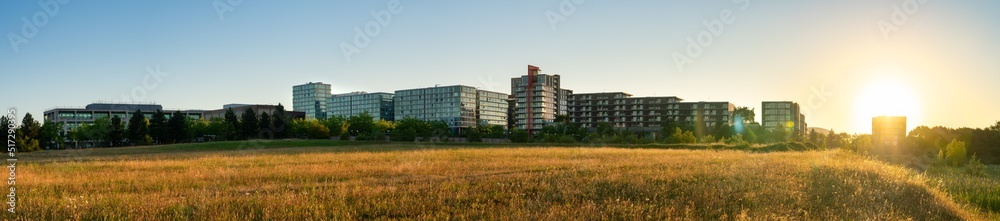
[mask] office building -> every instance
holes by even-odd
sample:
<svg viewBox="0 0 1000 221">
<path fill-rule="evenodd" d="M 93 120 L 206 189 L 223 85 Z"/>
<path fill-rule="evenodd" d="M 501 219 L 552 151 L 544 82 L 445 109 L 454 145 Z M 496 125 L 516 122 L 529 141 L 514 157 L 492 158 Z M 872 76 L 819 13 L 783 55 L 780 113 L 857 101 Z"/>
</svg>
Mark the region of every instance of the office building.
<svg viewBox="0 0 1000 221">
<path fill-rule="evenodd" d="M 327 103 L 332 95 L 331 92 L 331 85 L 320 82 L 310 82 L 306 84 L 293 86 L 293 105 L 292 110 L 306 113 L 306 117 L 309 119 L 318 118 L 326 118 L 328 115 L 328 105 Z"/>
<path fill-rule="evenodd" d="M 895 146 L 906 137 L 906 116 L 879 116 L 872 118 L 872 127 L 873 143 L 877 146 Z"/>
<path fill-rule="evenodd" d="M 146 119 L 151 119 L 153 114 L 158 110 L 164 112 L 168 120 L 176 110 L 164 110 L 161 105 L 155 104 L 125 104 L 103 103 L 92 103 L 83 108 L 56 108 L 44 111 L 44 120 L 51 121 L 57 123 L 63 123 L 63 131 L 69 131 L 86 124 L 91 124 L 97 119 L 106 118 L 110 118 L 117 115 L 123 122 L 127 123 L 136 110 L 140 110 Z M 200 110 L 179 110 L 188 118 L 197 120 L 203 118 L 204 111 Z"/>
<path fill-rule="evenodd" d="M 540 68 L 528 64 L 528 74 L 511 79 L 511 94 L 514 95 L 514 101 L 515 105 L 513 114 L 514 118 L 514 128 L 527 130 L 533 133 L 537 130 L 554 121 L 556 115 L 567 114 L 568 100 L 573 91 L 561 87 L 560 76 L 556 75 L 540 74 Z"/>
<path fill-rule="evenodd" d="M 210 120 L 215 119 L 225 119 L 225 114 L 227 110 L 231 108 L 238 119 L 242 119 L 242 116 L 246 109 L 253 109 L 256 114 L 259 115 L 263 113 L 266 113 L 273 116 L 275 110 L 277 110 L 277 105 L 249 104 L 225 104 L 222 109 L 219 109 L 207 111 L 204 112 L 204 119 Z M 304 112 L 296 111 L 290 111 L 286 109 L 286 116 L 292 119 L 304 119 L 306 116 Z"/>
<path fill-rule="evenodd" d="M 480 90 L 469 86 L 455 85 L 453 86 L 440 86 L 425 88 L 399 90 L 395 91 L 394 103 L 395 109 L 395 119 L 399 120 L 410 117 L 426 121 L 445 121 L 454 133 L 459 133 L 462 128 L 474 127 L 481 123 L 496 125 L 506 125 L 506 117 L 507 103 L 504 98 L 508 96 L 502 93 Z"/>
<path fill-rule="evenodd" d="M 340 116 L 345 117 L 356 116 L 362 113 L 367 112 L 373 116 L 373 120 L 378 121 L 382 120 L 393 121 L 395 114 L 393 100 L 394 94 L 382 92 L 371 93 L 363 92 L 351 92 L 353 93 L 335 94 L 329 98 L 327 110 L 330 112 L 329 116 Z"/>
<path fill-rule="evenodd" d="M 574 94 L 569 97 L 569 116 L 570 122 L 577 123 L 586 128 L 595 129 L 600 123 L 607 123 L 611 126 L 621 130 L 626 130 L 634 132 L 659 132 L 666 121 L 672 121 L 682 125 L 691 125 L 695 128 L 702 130 L 719 126 L 732 124 L 732 112 L 736 106 L 728 102 L 685 102 L 680 98 L 672 96 L 652 97 L 634 97 L 630 94 L 622 92 L 608 92 L 604 93 L 596 93 Z"/>
<path fill-rule="evenodd" d="M 772 130 L 781 127 L 787 130 L 805 134 L 808 127 L 805 121 L 805 117 L 801 112 L 799 104 L 789 101 L 764 101 L 762 104 L 762 118 L 763 127 Z"/>
</svg>

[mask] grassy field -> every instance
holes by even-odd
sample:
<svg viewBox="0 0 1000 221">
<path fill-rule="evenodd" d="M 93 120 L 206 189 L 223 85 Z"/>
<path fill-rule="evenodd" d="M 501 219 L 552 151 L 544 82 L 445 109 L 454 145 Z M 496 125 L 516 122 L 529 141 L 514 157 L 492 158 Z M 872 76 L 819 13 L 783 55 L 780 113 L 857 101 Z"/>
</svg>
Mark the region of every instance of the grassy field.
<svg viewBox="0 0 1000 221">
<path fill-rule="evenodd" d="M 85 150 L 46 151 L 22 154 L 17 169 L 17 215 L 5 213 L 0 218 L 7 220 L 337 220 L 366 219 L 480 219 L 525 220 L 572 218 L 582 219 L 715 220 L 805 219 L 826 220 L 979 220 L 1000 218 L 975 201 L 975 197 L 997 200 L 997 178 L 969 177 L 951 179 L 953 171 L 934 171 L 923 174 L 840 151 L 750 153 L 738 151 L 584 147 L 520 147 L 509 144 L 501 145 L 354 143 L 327 141 L 255 141 Z"/>
</svg>

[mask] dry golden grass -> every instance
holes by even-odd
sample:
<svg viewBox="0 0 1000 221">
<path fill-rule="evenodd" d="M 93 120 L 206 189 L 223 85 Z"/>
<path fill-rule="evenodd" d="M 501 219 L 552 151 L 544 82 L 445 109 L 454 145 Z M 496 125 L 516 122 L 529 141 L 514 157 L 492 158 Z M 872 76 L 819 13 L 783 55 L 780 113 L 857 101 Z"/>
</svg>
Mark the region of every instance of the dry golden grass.
<svg viewBox="0 0 1000 221">
<path fill-rule="evenodd" d="M 251 152 L 216 151 L 185 154 L 175 157 L 168 152 L 97 160 L 32 160 L 28 153 L 18 169 L 18 214 L 2 214 L 3 219 L 40 220 L 342 220 L 365 219 L 443 219 L 538 220 L 542 219 L 743 220 L 977 220 L 981 216 L 954 202 L 937 188 L 929 187 L 925 178 L 908 170 L 837 151 L 756 154 L 734 151 L 554 147 L 550 148 L 417 148 L 410 145 L 372 145 L 361 150 L 344 151 L 339 147 L 312 147 L 256 150 Z"/>
</svg>

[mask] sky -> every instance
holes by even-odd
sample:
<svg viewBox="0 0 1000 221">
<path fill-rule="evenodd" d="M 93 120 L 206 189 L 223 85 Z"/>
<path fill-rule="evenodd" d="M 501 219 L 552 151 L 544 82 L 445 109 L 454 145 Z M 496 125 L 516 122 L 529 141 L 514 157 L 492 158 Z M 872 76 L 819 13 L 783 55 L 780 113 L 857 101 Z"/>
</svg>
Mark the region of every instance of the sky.
<svg viewBox="0 0 1000 221">
<path fill-rule="evenodd" d="M 789 100 L 802 104 L 809 126 L 853 133 L 870 133 L 870 119 L 875 114 L 908 115 L 908 128 L 923 125 L 955 127 L 986 127 L 1000 118 L 1000 13 L 1000 1 L 845 0 L 841 1 L 786 0 L 680 1 L 641 0 L 631 1 L 587 0 L 423 1 L 419 0 L 327 1 L 227 1 L 40 1 L 0 1 L 0 31 L 7 40 L 0 44 L 0 107 L 17 110 L 20 119 L 26 111 L 39 118 L 44 111 L 56 107 L 81 107 L 97 101 L 123 101 L 161 104 L 167 109 L 218 109 L 229 103 L 282 104 L 291 109 L 291 86 L 315 81 L 331 84 L 335 93 L 358 91 L 383 92 L 440 85 L 468 85 L 509 94 L 511 78 L 524 74 L 529 64 L 541 67 L 542 73 L 562 75 L 562 86 L 578 93 L 622 91 L 638 96 L 676 96 L 688 101 L 727 101 L 756 109 L 760 121 L 760 101 Z"/>
</svg>

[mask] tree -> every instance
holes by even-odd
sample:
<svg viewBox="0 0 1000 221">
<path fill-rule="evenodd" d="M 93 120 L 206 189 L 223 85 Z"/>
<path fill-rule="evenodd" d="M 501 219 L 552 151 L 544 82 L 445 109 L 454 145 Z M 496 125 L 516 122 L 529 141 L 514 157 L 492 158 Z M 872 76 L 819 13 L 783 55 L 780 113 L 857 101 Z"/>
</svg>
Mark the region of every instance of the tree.
<svg viewBox="0 0 1000 221">
<path fill-rule="evenodd" d="M 819 144 L 819 134 L 814 130 L 816 129 L 810 129 L 809 131 L 808 138 L 808 142 L 815 144 Z"/>
<path fill-rule="evenodd" d="M 338 137 L 345 133 L 348 129 L 347 120 L 343 116 L 335 115 L 337 116 L 332 116 L 324 120 L 323 119 L 323 124 L 328 127 L 329 132 L 331 137 L 332 136 Z"/>
<path fill-rule="evenodd" d="M 141 111 L 137 109 L 133 114 L 129 121 L 127 129 L 127 137 L 130 141 L 132 145 L 148 145 L 147 138 L 149 134 L 149 121 L 145 117 Z"/>
<path fill-rule="evenodd" d="M 258 124 L 260 132 L 259 131 L 258 137 L 262 139 L 273 139 L 274 137 L 271 119 L 267 112 L 261 112 L 260 114 L 260 118 Z"/>
<path fill-rule="evenodd" d="M 187 134 L 188 129 L 187 118 L 185 114 L 179 111 L 175 111 L 172 115 L 167 124 L 169 129 L 168 138 L 171 143 L 179 143 L 185 141 L 187 138 L 188 132 Z"/>
<path fill-rule="evenodd" d="M 395 128 L 397 126 L 395 122 L 391 121 L 386 121 L 385 119 L 381 119 L 381 120 L 374 123 L 374 127 L 373 134 L 374 138 L 378 140 L 384 140 L 386 135 L 390 134 Z"/>
<path fill-rule="evenodd" d="M 167 141 L 167 136 L 168 132 L 166 116 L 162 111 L 158 109 L 154 113 L 152 117 L 149 122 L 149 128 L 152 139 L 155 143 L 162 144 Z"/>
<path fill-rule="evenodd" d="M 464 131 L 466 139 L 469 142 L 482 142 L 482 135 L 478 128 L 466 128 Z"/>
<path fill-rule="evenodd" d="M 286 114 L 283 106 L 279 103 L 276 107 L 274 112 L 272 116 L 272 130 L 274 134 L 274 138 L 281 139 L 287 138 L 289 129 L 287 125 L 291 122 L 289 117 Z"/>
<path fill-rule="evenodd" d="M 39 142 L 40 148 L 49 149 L 61 149 L 65 138 L 62 134 L 63 123 L 61 122 L 58 123 L 46 120 L 39 130 Z"/>
<path fill-rule="evenodd" d="M 93 124 L 87 125 L 83 125 L 86 127 L 80 127 L 86 129 L 81 131 L 91 140 L 94 141 L 94 146 L 104 146 L 103 143 L 108 142 L 111 131 L 111 119 L 108 117 L 102 117 L 94 120 Z"/>
<path fill-rule="evenodd" d="M 693 133 L 694 132 L 688 131 L 683 131 L 682 129 L 678 128 L 674 128 L 674 131 L 671 135 L 668 140 L 669 140 L 668 143 L 672 141 L 672 143 L 693 143 L 697 142 L 697 139 Z"/>
<path fill-rule="evenodd" d="M 733 112 L 734 123 L 735 122 L 737 121 L 742 123 L 745 125 L 753 123 L 756 123 L 755 118 L 755 110 L 744 106 L 740 107 L 736 107 Z"/>
<path fill-rule="evenodd" d="M 447 123 L 443 121 L 437 120 L 439 121 L 433 121 L 429 122 L 429 127 L 431 134 L 431 136 L 434 136 L 442 139 L 446 139 L 447 137 L 451 135 L 451 130 Z"/>
<path fill-rule="evenodd" d="M 246 139 L 255 139 L 260 130 L 258 123 L 258 118 L 255 112 L 252 108 L 246 108 L 244 112 L 241 117 L 242 118 L 241 125 L 242 137 Z"/>
<path fill-rule="evenodd" d="M 15 133 L 13 133 L 16 128 L 12 126 L 13 122 L 8 118 L 7 119 L 7 115 L 3 115 L 1 116 L 0 117 L 0 136 L 4 137 L 4 139 L 8 139 L 9 135 Z"/>
<path fill-rule="evenodd" d="M 390 132 L 390 136 L 392 140 L 399 141 L 408 141 L 410 142 L 415 141 L 416 137 L 420 136 L 425 138 L 429 135 L 428 131 L 429 131 L 428 125 L 424 121 L 411 117 L 406 117 L 401 120 L 397 121 L 395 129 Z"/>
<path fill-rule="evenodd" d="M 240 127 L 240 123 L 232 109 L 233 108 L 228 108 L 224 116 L 225 120 L 225 124 L 223 128 L 225 135 L 226 140 L 239 140 L 241 134 L 239 131 Z"/>
<path fill-rule="evenodd" d="M 369 133 L 375 129 L 375 127 L 372 115 L 366 111 L 358 115 L 349 117 L 348 120 L 349 125 L 348 128 L 348 133 L 353 136 L 357 136 Z"/>
<path fill-rule="evenodd" d="M 122 141 L 124 137 L 124 130 L 121 119 L 118 115 L 114 115 L 111 119 L 110 126 L 111 126 L 109 136 L 109 141 L 110 146 L 114 147 L 122 145 Z"/>
<path fill-rule="evenodd" d="M 967 152 L 966 143 L 957 139 L 952 139 L 952 141 L 948 144 L 944 150 L 945 159 L 948 165 L 955 166 L 963 166 L 966 162 Z"/>
<path fill-rule="evenodd" d="M 515 128 L 515 129 L 511 130 L 510 134 L 510 138 L 511 142 L 518 143 L 525 143 L 529 141 L 528 136 L 528 132 L 525 130 Z"/>
</svg>

